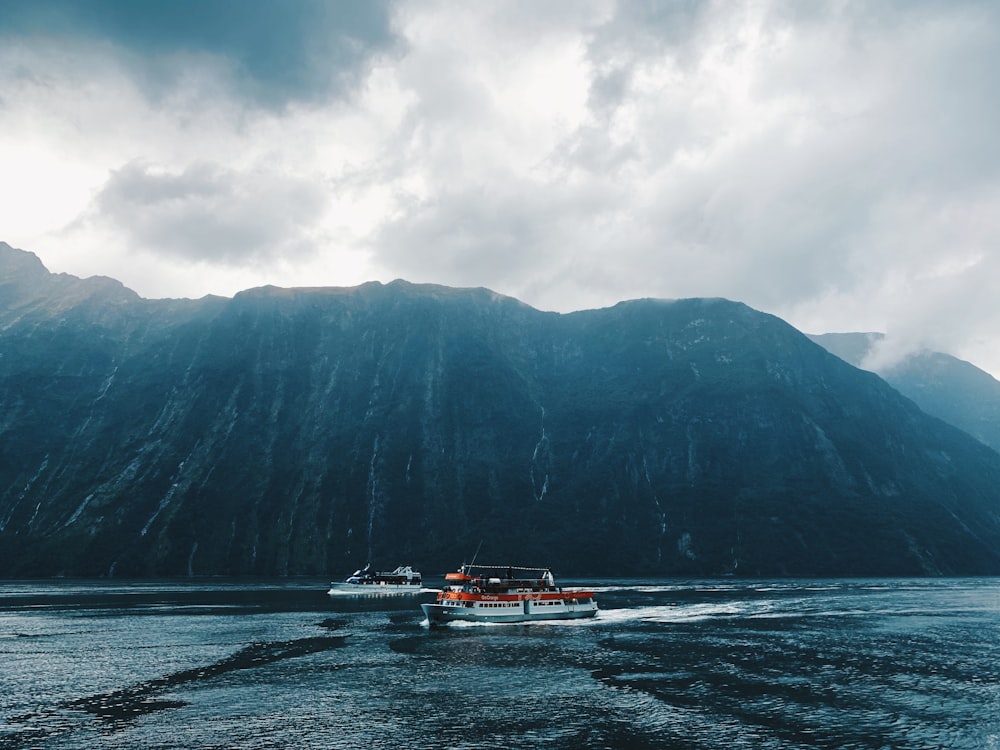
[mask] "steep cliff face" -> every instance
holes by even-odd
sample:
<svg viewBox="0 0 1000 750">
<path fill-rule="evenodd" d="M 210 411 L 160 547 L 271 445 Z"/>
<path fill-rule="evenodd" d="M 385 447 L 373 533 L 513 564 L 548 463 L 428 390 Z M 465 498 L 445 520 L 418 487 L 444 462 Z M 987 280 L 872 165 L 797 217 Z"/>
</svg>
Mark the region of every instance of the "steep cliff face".
<svg viewBox="0 0 1000 750">
<path fill-rule="evenodd" d="M 632 301 L 608 309 L 557 316 L 488 292 L 393 282 L 346 289 L 255 289 L 224 300 L 144 301 L 112 281 L 49 275 L 32 256 L 0 246 L 0 575 L 323 574 L 341 572 L 369 560 L 412 563 L 429 571 L 450 569 L 482 544 L 481 559 L 542 562 L 571 573 L 812 574 L 999 573 L 1000 558 L 1000 457 L 963 433 L 927 416 L 877 377 L 848 366 L 781 321 L 728 300 Z"/>
</svg>

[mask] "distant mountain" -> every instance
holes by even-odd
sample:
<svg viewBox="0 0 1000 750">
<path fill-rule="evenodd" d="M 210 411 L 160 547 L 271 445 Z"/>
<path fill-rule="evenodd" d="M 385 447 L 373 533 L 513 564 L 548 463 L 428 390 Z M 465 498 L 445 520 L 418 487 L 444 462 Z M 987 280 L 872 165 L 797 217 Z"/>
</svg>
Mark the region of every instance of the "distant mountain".
<svg viewBox="0 0 1000 750">
<path fill-rule="evenodd" d="M 143 300 L 112 280 L 49 274 L 31 254 L 0 245 L 0 576 L 74 575 L 343 574 L 372 559 L 377 565 L 413 564 L 429 574 L 455 568 L 481 545 L 480 562 L 549 565 L 565 574 L 813 575 L 1000 574 L 1000 454 L 924 412 L 875 375 L 853 368 L 777 318 L 724 299 L 634 300 L 606 309 L 565 314 L 545 313 L 490 291 L 393 282 L 348 288 L 248 290 L 231 299 Z"/>
<path fill-rule="evenodd" d="M 925 349 L 914 353 L 888 367 L 873 370 L 904 395 L 911 399 L 926 412 L 960 428 L 1000 453 L 1000 382 L 988 373 L 967 362 L 950 355 Z M 818 335 L 809 335 L 811 339 L 851 364 L 868 369 L 866 361 L 874 348 L 885 336 L 878 333 L 830 333 Z"/>
</svg>

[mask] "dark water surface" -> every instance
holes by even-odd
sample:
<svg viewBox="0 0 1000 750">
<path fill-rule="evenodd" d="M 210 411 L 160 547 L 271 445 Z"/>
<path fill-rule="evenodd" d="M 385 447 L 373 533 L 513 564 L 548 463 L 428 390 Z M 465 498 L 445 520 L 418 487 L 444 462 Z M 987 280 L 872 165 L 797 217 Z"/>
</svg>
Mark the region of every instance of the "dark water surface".
<svg viewBox="0 0 1000 750">
<path fill-rule="evenodd" d="M 595 587 L 601 611 L 594 620 L 518 625 L 461 625 L 428 630 L 418 605 L 433 593 L 380 598 L 328 597 L 325 581 L 132 583 L 88 582 L 0 583 L 0 748 L 667 748 L 1000 748 L 1000 579 L 931 580 L 631 581 L 562 582 Z"/>
</svg>

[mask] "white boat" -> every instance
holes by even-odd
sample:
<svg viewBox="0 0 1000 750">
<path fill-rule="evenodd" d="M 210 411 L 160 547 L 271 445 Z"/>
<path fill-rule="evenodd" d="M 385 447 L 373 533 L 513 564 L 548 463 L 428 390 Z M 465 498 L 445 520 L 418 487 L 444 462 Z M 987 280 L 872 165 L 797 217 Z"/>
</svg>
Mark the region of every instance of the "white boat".
<svg viewBox="0 0 1000 750">
<path fill-rule="evenodd" d="M 400 566 L 390 572 L 372 572 L 370 563 L 364 569 L 358 570 L 343 582 L 332 582 L 328 595 L 349 594 L 367 594 L 418 593 L 422 588 L 422 578 L 420 573 L 413 570 L 411 566 Z"/>
<path fill-rule="evenodd" d="M 551 571 L 547 568 L 471 565 L 462 565 L 458 572 L 446 574 L 446 584 L 433 603 L 421 604 L 430 626 L 443 625 L 458 621 L 498 623 L 510 623 L 594 617 L 598 610 L 593 591 L 571 589 L 565 590 L 556 586 Z"/>
</svg>

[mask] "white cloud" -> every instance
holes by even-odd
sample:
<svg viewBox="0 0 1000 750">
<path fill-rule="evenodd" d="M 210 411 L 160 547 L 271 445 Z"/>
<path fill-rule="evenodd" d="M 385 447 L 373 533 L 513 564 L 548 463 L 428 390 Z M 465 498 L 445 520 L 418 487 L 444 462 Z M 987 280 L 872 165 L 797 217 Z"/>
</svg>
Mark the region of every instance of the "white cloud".
<svg viewBox="0 0 1000 750">
<path fill-rule="evenodd" d="M 313 180 L 291 177 L 258 169 L 242 173 L 208 162 L 196 162 L 179 173 L 131 161 L 112 174 L 95 199 L 92 213 L 84 221 L 109 224 L 109 233 L 121 235 L 129 246 L 143 252 L 233 266 L 270 257 L 283 257 L 294 262 L 300 254 L 306 257 L 316 248 L 310 247 L 309 237 L 323 209 L 325 197 L 321 186 Z"/>
</svg>

